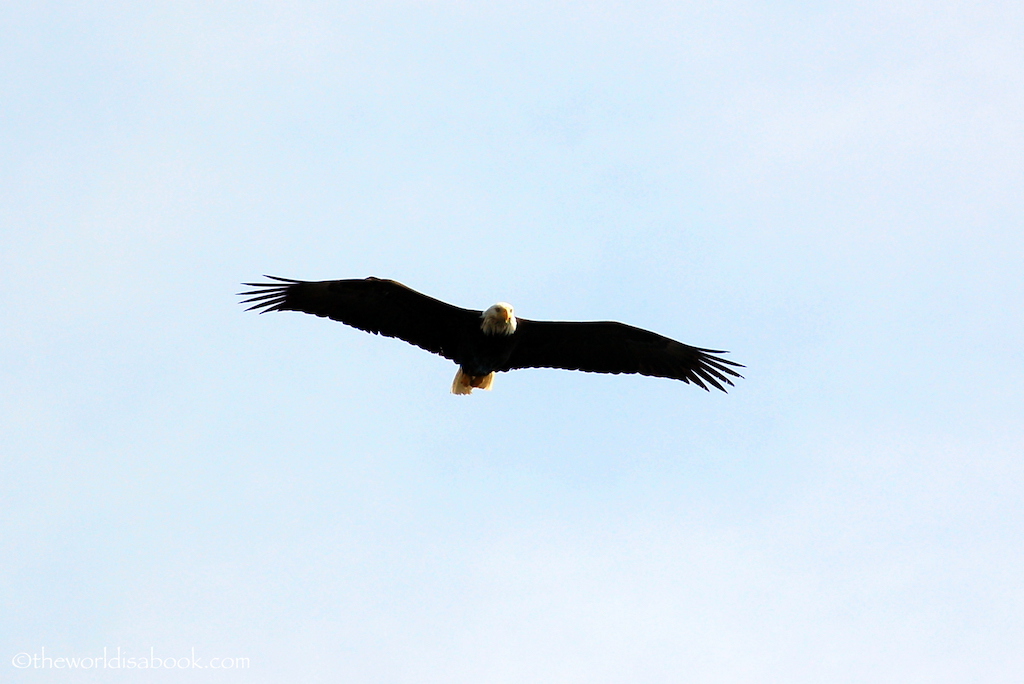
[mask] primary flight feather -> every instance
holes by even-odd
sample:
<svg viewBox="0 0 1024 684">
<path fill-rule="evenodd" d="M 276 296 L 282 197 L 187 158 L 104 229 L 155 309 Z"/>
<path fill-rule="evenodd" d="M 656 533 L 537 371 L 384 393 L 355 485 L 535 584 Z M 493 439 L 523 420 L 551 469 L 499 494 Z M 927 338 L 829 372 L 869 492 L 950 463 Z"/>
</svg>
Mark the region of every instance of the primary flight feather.
<svg viewBox="0 0 1024 684">
<path fill-rule="evenodd" d="M 525 368 L 543 367 L 605 373 L 634 373 L 691 382 L 708 391 L 710 385 L 725 392 L 725 385 L 734 385 L 730 377 L 743 377 L 732 368 L 743 365 L 715 356 L 726 352 L 689 346 L 649 331 L 616 322 L 582 322 L 536 321 L 515 317 L 512 306 L 502 301 L 483 311 L 457 307 L 419 293 L 396 281 L 373 278 L 311 282 L 268 276 L 274 283 L 244 283 L 257 289 L 241 293 L 250 310 L 271 311 L 293 310 L 330 318 L 372 333 L 398 338 L 456 362 L 459 367 L 451 389 L 454 394 L 470 394 L 473 389 L 490 389 L 496 372 Z"/>
</svg>

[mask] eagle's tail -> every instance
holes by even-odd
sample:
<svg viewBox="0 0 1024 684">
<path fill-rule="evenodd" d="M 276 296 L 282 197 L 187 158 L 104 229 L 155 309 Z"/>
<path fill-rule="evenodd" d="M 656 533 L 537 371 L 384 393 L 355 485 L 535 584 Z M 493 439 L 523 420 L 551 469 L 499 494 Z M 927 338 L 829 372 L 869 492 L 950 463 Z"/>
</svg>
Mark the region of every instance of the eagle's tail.
<svg viewBox="0 0 1024 684">
<path fill-rule="evenodd" d="M 451 392 L 457 395 L 466 395 L 470 394 L 474 388 L 477 389 L 490 390 L 494 377 L 494 373 L 492 372 L 482 376 L 474 376 L 464 373 L 460 366 L 453 381 Z"/>
</svg>

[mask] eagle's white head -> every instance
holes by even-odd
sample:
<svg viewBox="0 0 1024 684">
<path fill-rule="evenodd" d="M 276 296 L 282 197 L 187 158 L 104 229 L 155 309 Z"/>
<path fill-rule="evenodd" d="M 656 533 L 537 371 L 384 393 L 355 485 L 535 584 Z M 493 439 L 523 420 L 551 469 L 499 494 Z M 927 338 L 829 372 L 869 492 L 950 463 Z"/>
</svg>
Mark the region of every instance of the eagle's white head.
<svg viewBox="0 0 1024 684">
<path fill-rule="evenodd" d="M 485 334 L 492 335 L 498 334 L 505 335 L 511 335 L 516 331 L 517 325 L 517 321 L 514 315 L 514 310 L 512 306 L 505 302 L 498 302 L 486 310 L 482 315 L 481 329 Z"/>
</svg>

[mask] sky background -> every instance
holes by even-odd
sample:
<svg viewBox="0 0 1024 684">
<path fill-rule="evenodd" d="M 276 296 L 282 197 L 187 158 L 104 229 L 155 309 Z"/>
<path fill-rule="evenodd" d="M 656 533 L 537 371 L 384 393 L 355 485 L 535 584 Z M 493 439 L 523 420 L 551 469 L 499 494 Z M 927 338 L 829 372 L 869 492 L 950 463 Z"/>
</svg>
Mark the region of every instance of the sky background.
<svg viewBox="0 0 1024 684">
<path fill-rule="evenodd" d="M 372 2 L 6 2 L 0 5 L 0 617 L 0 679 L 15 682 L 705 683 L 1020 682 L 1024 679 L 1024 11 L 1020 2 Z M 234 294 L 263 273 L 310 280 L 382 276 L 470 309 L 508 300 L 527 319 L 619 319 L 698 346 L 730 350 L 747 377 L 726 395 L 663 379 L 532 370 L 499 375 L 493 392 L 450 396 L 454 364 L 410 346 L 300 313 L 246 314 Z M 18 669 L 17 654 L 94 658 L 106 648 L 133 657 L 249 658 L 248 670 L 139 671 Z"/>
</svg>

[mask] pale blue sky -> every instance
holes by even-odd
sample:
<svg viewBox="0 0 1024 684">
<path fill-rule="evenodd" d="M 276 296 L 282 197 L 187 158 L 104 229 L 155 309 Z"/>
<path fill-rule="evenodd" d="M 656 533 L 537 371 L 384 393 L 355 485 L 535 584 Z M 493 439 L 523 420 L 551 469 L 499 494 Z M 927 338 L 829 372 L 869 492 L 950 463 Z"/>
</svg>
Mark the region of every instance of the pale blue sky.
<svg viewBox="0 0 1024 684">
<path fill-rule="evenodd" d="M 0 285 L 0 451 L 1 679 L 30 682 L 509 682 L 1018 682 L 1024 679 L 1024 315 L 1024 10 L 1015 2 L 613 3 L 12 2 L 0 8 Z M 498 376 L 494 392 L 452 397 L 453 364 L 412 347 L 306 315 L 245 313 L 234 294 L 263 273 L 306 279 L 386 276 L 461 306 L 480 308 L 505 299 L 525 318 L 620 319 L 699 346 L 730 350 L 747 375 L 728 396 L 665 380 L 536 370 Z M 89 658 L 108 648 L 140 655 L 250 658 L 249 670 L 175 673 L 20 671 L 11 661 L 20 653 Z"/>
</svg>

